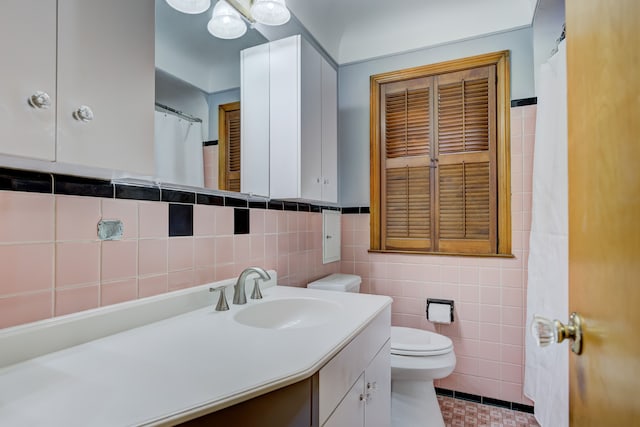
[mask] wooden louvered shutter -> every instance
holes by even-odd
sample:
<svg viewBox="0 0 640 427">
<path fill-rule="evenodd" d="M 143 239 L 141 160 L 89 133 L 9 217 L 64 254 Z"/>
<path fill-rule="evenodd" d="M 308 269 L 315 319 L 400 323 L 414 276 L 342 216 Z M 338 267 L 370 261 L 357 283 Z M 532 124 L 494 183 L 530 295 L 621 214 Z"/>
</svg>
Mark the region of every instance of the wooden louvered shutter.
<svg viewBox="0 0 640 427">
<path fill-rule="evenodd" d="M 431 180 L 430 175 L 431 116 L 432 104 L 431 97 L 432 78 L 420 78 L 385 85 L 381 92 L 381 184 L 384 189 L 381 193 L 381 204 L 382 246 L 388 250 L 410 250 L 427 251 L 431 250 Z"/>
<path fill-rule="evenodd" d="M 435 200 L 436 221 L 435 228 L 436 249 L 440 252 L 465 253 L 497 253 L 496 151 L 496 125 L 495 108 L 496 98 L 494 65 L 436 76 L 437 98 L 435 112 L 437 124 L 435 139 L 435 150 L 437 154 L 437 172 L 435 176 L 435 186 L 437 193 Z"/>
<path fill-rule="evenodd" d="M 219 188 L 223 190 L 240 192 L 240 188 L 240 121 L 240 104 L 237 102 L 220 106 L 219 115 Z"/>
</svg>

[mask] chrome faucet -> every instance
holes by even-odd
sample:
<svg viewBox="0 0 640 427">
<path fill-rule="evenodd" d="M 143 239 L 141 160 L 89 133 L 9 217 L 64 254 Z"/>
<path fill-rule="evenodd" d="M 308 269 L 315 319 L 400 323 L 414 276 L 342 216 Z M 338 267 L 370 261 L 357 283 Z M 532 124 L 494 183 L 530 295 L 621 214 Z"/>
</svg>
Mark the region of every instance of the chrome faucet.
<svg viewBox="0 0 640 427">
<path fill-rule="evenodd" d="M 257 273 L 262 280 L 270 280 L 271 278 L 269 274 L 263 269 L 259 267 L 248 267 L 241 273 L 234 287 L 234 291 L 233 304 L 246 304 L 247 300 L 246 301 L 245 283 L 248 276 L 252 273 Z M 257 280 L 254 286 L 258 286 Z"/>
</svg>

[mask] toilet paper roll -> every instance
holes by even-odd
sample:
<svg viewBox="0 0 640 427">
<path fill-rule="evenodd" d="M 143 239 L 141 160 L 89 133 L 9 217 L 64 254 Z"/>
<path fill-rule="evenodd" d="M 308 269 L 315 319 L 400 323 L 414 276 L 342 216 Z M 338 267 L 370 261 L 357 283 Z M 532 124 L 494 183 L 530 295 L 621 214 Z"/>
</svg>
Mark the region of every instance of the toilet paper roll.
<svg viewBox="0 0 640 427">
<path fill-rule="evenodd" d="M 447 304 L 438 303 L 430 302 L 428 308 L 427 319 L 432 322 L 437 323 L 450 324 L 452 320 L 451 317 L 451 305 Z"/>
</svg>

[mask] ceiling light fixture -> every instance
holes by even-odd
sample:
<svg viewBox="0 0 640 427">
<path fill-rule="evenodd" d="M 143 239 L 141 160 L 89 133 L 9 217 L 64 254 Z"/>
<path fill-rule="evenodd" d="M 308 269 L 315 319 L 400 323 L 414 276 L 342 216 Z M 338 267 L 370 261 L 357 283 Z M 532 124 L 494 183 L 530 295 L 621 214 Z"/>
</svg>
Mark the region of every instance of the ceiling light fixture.
<svg viewBox="0 0 640 427">
<path fill-rule="evenodd" d="M 206 11 L 210 8 L 211 4 L 211 0 L 166 0 L 167 4 L 176 10 L 183 13 L 190 14 L 198 14 L 202 13 Z"/>
<path fill-rule="evenodd" d="M 291 15 L 285 3 L 285 0 L 253 0 L 251 8 L 251 15 L 256 21 L 262 24 L 275 26 L 284 24 L 289 21 Z"/>
<path fill-rule="evenodd" d="M 208 30 L 213 36 L 224 39 L 233 39 L 238 38 L 245 34 L 247 30 L 246 25 L 238 11 L 227 3 L 225 0 L 219 0 L 214 7 L 212 17 L 207 26 Z"/>
</svg>

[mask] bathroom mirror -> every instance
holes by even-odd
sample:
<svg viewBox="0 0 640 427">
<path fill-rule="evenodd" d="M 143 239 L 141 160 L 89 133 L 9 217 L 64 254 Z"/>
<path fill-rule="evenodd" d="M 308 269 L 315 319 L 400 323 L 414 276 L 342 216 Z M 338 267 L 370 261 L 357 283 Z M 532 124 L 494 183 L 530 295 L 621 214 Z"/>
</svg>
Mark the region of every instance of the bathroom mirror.
<svg viewBox="0 0 640 427">
<path fill-rule="evenodd" d="M 214 37 L 207 30 L 207 24 L 211 17 L 213 6 L 205 13 L 194 15 L 180 13 L 169 6 L 165 0 L 156 0 L 156 19 L 155 50 L 156 72 L 156 152 L 157 179 L 161 182 L 218 189 L 218 146 L 213 143 L 218 140 L 219 107 L 226 111 L 234 104 L 240 101 L 240 50 L 268 41 L 257 29 L 249 28 L 244 36 L 231 40 L 225 40 Z M 184 113 L 182 117 L 164 107 Z M 193 123 L 189 117 L 202 121 Z"/>
</svg>

